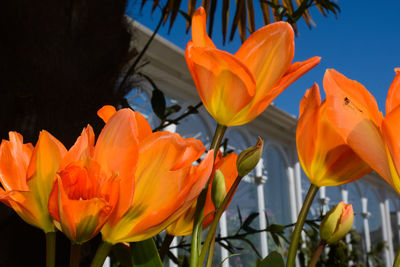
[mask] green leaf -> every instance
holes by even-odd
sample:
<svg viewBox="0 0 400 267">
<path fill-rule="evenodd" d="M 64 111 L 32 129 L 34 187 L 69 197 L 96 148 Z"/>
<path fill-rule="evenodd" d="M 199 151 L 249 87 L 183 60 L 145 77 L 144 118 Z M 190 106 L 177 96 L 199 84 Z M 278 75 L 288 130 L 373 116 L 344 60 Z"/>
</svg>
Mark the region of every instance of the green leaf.
<svg viewBox="0 0 400 267">
<path fill-rule="evenodd" d="M 284 231 L 285 228 L 286 227 L 278 224 L 272 224 L 268 227 L 268 231 L 272 232 L 273 233 L 280 233 Z"/>
<path fill-rule="evenodd" d="M 250 225 L 254 220 L 259 215 L 258 212 L 253 212 L 255 213 L 251 213 L 246 219 L 243 223 L 242 228 L 246 231 L 251 232 L 249 231 L 254 231 L 255 229 L 251 227 L 250 226 Z"/>
<path fill-rule="evenodd" d="M 282 257 L 277 251 L 273 251 L 265 258 L 261 261 L 257 263 L 257 267 L 284 267 L 284 262 Z"/>
<path fill-rule="evenodd" d="M 131 251 L 131 255 L 134 267 L 161 267 L 165 266 L 162 263 L 158 253 L 157 248 L 152 238 L 139 242 L 134 242 L 130 243 Z"/>
<path fill-rule="evenodd" d="M 130 253 L 130 248 L 127 246 L 121 243 L 117 244 L 112 247 L 112 251 L 117 259 L 121 264 L 122 267 L 131 267 L 132 265 L 132 259 Z"/>
</svg>

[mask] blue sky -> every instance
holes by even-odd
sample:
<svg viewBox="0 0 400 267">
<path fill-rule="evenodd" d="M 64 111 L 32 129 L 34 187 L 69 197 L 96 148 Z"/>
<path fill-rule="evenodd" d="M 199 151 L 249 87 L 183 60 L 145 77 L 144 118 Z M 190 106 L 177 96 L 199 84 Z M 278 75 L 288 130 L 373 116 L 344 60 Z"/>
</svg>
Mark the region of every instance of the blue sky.
<svg viewBox="0 0 400 267">
<path fill-rule="evenodd" d="M 294 61 L 301 61 L 313 56 L 319 56 L 323 58 L 320 64 L 285 90 L 274 102 L 279 107 L 289 113 L 297 116 L 299 103 L 306 89 L 310 88 L 314 82 L 318 83 L 322 90 L 322 81 L 324 73 L 327 68 L 334 68 L 348 77 L 361 83 L 374 95 L 377 100 L 379 108 L 383 111 L 385 103 L 387 91 L 394 77 L 394 67 L 400 67 L 400 1 L 396 0 L 365 1 L 361 0 L 341 1 L 337 2 L 341 9 L 337 19 L 333 14 L 323 17 L 317 9 L 312 9 L 311 14 L 317 26 L 310 30 L 302 19 L 298 24 L 300 33 L 295 40 L 296 49 Z M 143 11 L 139 13 L 140 1 L 131 1 L 127 9 L 127 14 L 151 29 L 154 29 L 159 19 L 160 11 L 158 10 L 151 15 L 151 9 L 152 1 L 148 1 Z M 184 49 L 191 35 L 185 33 L 186 20 L 179 14 L 177 20 L 169 35 L 168 31 L 168 23 L 159 32 L 162 36 Z M 241 45 L 237 35 L 234 41 L 223 47 L 222 42 L 218 11 L 215 20 L 216 25 L 213 34 L 213 40 L 219 48 L 234 53 Z M 257 29 L 261 26 L 261 14 L 255 12 L 258 18 Z M 186 9 L 187 0 L 183 0 L 182 8 Z M 380 3 L 374 5 L 370 3 Z"/>
</svg>

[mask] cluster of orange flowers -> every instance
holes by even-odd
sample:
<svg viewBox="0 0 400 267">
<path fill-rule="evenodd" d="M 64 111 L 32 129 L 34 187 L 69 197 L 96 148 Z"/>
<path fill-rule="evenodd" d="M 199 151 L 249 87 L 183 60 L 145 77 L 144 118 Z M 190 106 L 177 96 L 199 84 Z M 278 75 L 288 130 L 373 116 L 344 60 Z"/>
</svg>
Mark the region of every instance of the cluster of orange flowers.
<svg viewBox="0 0 400 267">
<path fill-rule="evenodd" d="M 15 210 L 24 220 L 48 233 L 60 229 L 73 243 L 82 244 L 101 232 L 104 241 L 111 244 L 145 240 L 165 229 L 172 235 L 186 235 L 192 232 L 196 201 L 201 191 L 218 168 L 223 173 L 228 191 L 237 176 L 236 163 L 237 157 L 234 153 L 224 157 L 217 153 L 217 158 L 214 162 L 213 151 L 209 151 L 197 166 L 193 164 L 207 151 L 200 141 L 192 138 L 184 139 L 178 134 L 167 132 L 153 132 L 143 115 L 128 109 L 115 110 L 112 106 L 105 106 L 97 113 L 106 123 L 96 142 L 91 125 L 85 128 L 73 146 L 68 151 L 64 145 L 48 132 L 42 131 L 35 146 L 24 144 L 22 135 L 10 131 L 9 140 L 3 140 L 0 147 L 0 200 Z M 374 169 L 400 194 L 400 143 L 395 133 L 400 132 L 400 70 L 396 69 L 396 77 L 390 89 L 386 105 L 386 118 L 379 112 L 375 100 L 362 85 L 345 77 L 334 70 L 328 70 L 323 80 L 327 99 L 322 103 L 317 84 L 307 91 L 300 105 L 300 116 L 296 137 L 299 159 L 312 184 L 319 186 L 332 186 L 350 182 Z M 319 63 L 320 58 L 316 57 L 291 64 L 294 56 L 294 35 L 289 23 L 280 22 L 265 26 L 250 36 L 235 55 L 217 49 L 206 33 L 206 16 L 203 8 L 199 8 L 194 14 L 192 24 L 192 40 L 187 45 L 185 57 L 192 76 L 205 107 L 220 125 L 227 127 L 249 123 L 265 110 L 275 97 L 294 81 Z M 210 214 L 215 208 L 211 200 L 211 188 L 209 188 L 204 214 Z M 205 219 L 203 226 L 209 225 L 213 219 L 213 214 Z"/>
<path fill-rule="evenodd" d="M 374 170 L 383 178 L 400 194 L 400 178 L 398 170 L 400 170 L 400 141 L 396 134 L 400 132 L 400 111 L 398 107 L 400 103 L 400 69 L 395 68 L 396 76 L 389 89 L 386 105 L 386 116 L 384 117 L 378 109 L 375 99 L 361 84 L 348 78 L 334 70 L 330 69 L 326 71 L 323 82 L 326 95 L 326 99 L 322 104 L 317 84 L 307 91 L 300 105 L 300 117 L 298 125 L 296 138 L 299 157 L 304 170 L 312 184 L 319 186 L 334 186 L 350 182 Z"/>
</svg>

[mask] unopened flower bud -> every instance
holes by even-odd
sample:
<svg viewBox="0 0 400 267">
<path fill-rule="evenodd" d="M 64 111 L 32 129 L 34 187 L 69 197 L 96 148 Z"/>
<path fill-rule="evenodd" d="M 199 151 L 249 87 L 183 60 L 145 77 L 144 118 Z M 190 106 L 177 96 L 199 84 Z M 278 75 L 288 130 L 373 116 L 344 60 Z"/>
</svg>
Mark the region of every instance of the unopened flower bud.
<svg viewBox="0 0 400 267">
<path fill-rule="evenodd" d="M 237 168 L 239 176 L 243 177 L 253 170 L 259 161 L 262 155 L 263 145 L 263 140 L 259 137 L 256 145 L 249 148 L 241 152 L 237 160 Z"/>
<path fill-rule="evenodd" d="M 212 184 L 211 194 L 212 200 L 213 203 L 216 208 L 220 207 L 226 195 L 226 190 L 225 179 L 224 175 L 221 170 L 217 170 L 216 169 L 214 178 Z"/>
<path fill-rule="evenodd" d="M 351 229 L 353 223 L 354 217 L 353 208 L 351 204 L 346 204 L 342 201 L 325 215 L 324 219 L 322 221 L 319 229 L 320 233 L 320 238 L 329 244 L 335 243 L 343 238 Z"/>
</svg>

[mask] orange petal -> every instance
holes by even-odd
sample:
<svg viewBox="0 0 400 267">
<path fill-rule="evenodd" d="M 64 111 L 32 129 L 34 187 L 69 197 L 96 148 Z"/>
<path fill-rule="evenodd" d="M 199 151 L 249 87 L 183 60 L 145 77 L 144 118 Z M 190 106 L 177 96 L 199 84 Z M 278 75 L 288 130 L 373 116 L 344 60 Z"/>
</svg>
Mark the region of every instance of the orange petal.
<svg viewBox="0 0 400 267">
<path fill-rule="evenodd" d="M 297 123 L 296 138 L 297 150 L 299 159 L 304 170 L 308 177 L 311 177 L 311 173 L 310 169 L 313 160 L 315 156 L 315 152 L 316 148 L 315 141 L 318 135 L 318 123 L 320 115 L 320 111 L 321 99 L 318 85 L 314 84 L 312 88 L 307 90 L 300 104 L 300 112 L 298 124 Z"/>
<path fill-rule="evenodd" d="M 382 122 L 382 132 L 384 140 L 387 145 L 389 152 L 389 158 L 390 156 L 395 168 L 392 171 L 392 179 L 390 184 L 395 188 L 397 192 L 400 192 L 400 182 L 399 178 L 400 172 L 400 143 L 398 137 L 399 132 L 400 128 L 400 108 L 398 105 L 397 108 L 391 111 L 390 113 L 386 115 Z"/>
<path fill-rule="evenodd" d="M 109 120 L 106 124 L 101 133 L 96 144 L 94 154 L 94 160 L 100 165 L 102 169 L 101 171 L 105 173 L 107 177 L 117 175 L 121 181 L 120 199 L 115 212 L 112 218 L 119 218 L 129 207 L 133 197 L 134 187 L 134 176 L 138 154 L 138 141 L 136 133 L 140 132 L 137 125 L 135 114 L 131 109 L 121 109 L 113 116 Z"/>
<path fill-rule="evenodd" d="M 62 143 L 59 141 L 49 133 L 45 131 L 41 131 L 36 145 L 33 152 L 31 161 L 28 168 L 28 185 L 32 194 L 25 197 L 33 197 L 32 203 L 27 205 L 32 205 L 32 209 L 36 208 L 33 206 L 38 206 L 39 211 L 35 211 L 41 213 L 36 216 L 43 218 L 41 223 L 46 225 L 42 227 L 48 227 L 49 222 L 53 228 L 48 211 L 48 200 L 56 177 L 56 173 L 63 157 L 66 153 L 66 150 Z"/>
<path fill-rule="evenodd" d="M 277 22 L 263 27 L 252 34 L 250 36 L 243 44 L 235 55 L 235 56 L 246 65 L 254 76 L 256 82 L 257 90 L 255 97 L 255 101 L 264 98 L 266 93 L 267 93 L 272 89 L 274 84 L 283 76 L 289 67 L 294 57 L 294 33 L 292 27 L 287 22 Z"/>
<path fill-rule="evenodd" d="M 91 158 L 93 154 L 95 138 L 94 133 L 92 128 L 89 124 L 86 128 L 84 128 L 80 136 L 75 143 L 66 154 L 62 161 L 60 165 L 60 169 L 64 169 L 67 165 L 77 161 L 82 161 L 84 162 Z"/>
<path fill-rule="evenodd" d="M 314 57 L 307 60 L 301 62 L 297 62 L 292 64 L 281 79 L 275 84 L 273 88 L 265 97 L 263 101 L 260 101 L 260 105 L 254 108 L 253 112 L 260 113 L 282 92 L 290 85 L 295 81 L 317 65 L 318 65 L 321 59 L 320 57 Z"/>
<path fill-rule="evenodd" d="M 375 99 L 365 87 L 361 84 L 356 81 L 349 79 L 335 70 L 331 69 L 328 69 L 325 74 L 324 79 L 324 88 L 326 92 L 340 92 L 340 94 L 343 98 L 342 103 L 346 102 L 348 107 L 356 111 L 357 110 L 362 113 L 373 121 L 375 125 L 380 126 L 382 118 L 382 114 L 379 110 Z M 329 85 L 327 88 L 325 84 Z"/>
<path fill-rule="evenodd" d="M 188 165 L 198 159 L 194 157 L 197 153 L 190 153 L 185 155 L 186 147 L 199 148 L 204 152 L 204 147 L 194 143 L 199 141 L 192 139 L 184 140 L 179 135 L 167 132 L 160 132 L 154 133 L 141 143 L 140 154 L 135 175 L 136 179 L 136 184 L 134 200 L 129 210 L 116 225 L 107 223 L 102 231 L 104 240 L 113 243 L 128 241 L 137 241 L 145 239 L 154 235 L 162 230 L 169 224 L 180 216 L 187 209 L 193 204 L 201 190 L 204 186 L 211 172 L 213 159 L 212 152 L 209 152 L 206 158 L 197 166 Z M 177 169 L 176 162 L 180 162 L 181 169 Z"/>
<path fill-rule="evenodd" d="M 114 106 L 108 105 L 106 105 L 102 107 L 102 108 L 98 110 L 97 115 L 106 123 L 108 122 L 109 118 L 111 118 L 116 112 L 116 110 Z"/>
<path fill-rule="evenodd" d="M 237 154 L 232 153 L 222 158 L 221 153 L 219 152 L 214 165 L 215 170 L 219 169 L 224 175 L 226 188 L 227 192 L 232 186 L 238 174 L 236 167 Z M 183 236 L 188 235 L 192 233 L 193 225 L 193 219 L 195 211 L 197 200 L 189 209 L 170 225 L 168 227 L 166 230 L 169 234 L 176 236 Z M 203 228 L 205 228 L 210 225 L 214 218 L 214 214 L 215 208 L 211 199 L 211 186 L 209 188 L 205 205 L 204 215 Z M 212 179 L 209 183 L 212 184 Z"/>
<path fill-rule="evenodd" d="M 255 93 L 255 84 L 253 76 L 246 66 L 229 53 L 220 50 L 209 48 L 198 48 L 189 43 L 186 50 L 185 57 L 190 71 L 204 105 L 210 114 L 221 124 L 226 126 L 230 126 L 230 122 L 233 117 L 251 101 Z"/>
<path fill-rule="evenodd" d="M 23 140 L 22 135 L 15 132 L 10 132 L 9 135 L 10 141 L 3 140 L 0 146 L 0 180 L 3 187 L 8 191 L 14 190 L 23 191 L 28 191 L 29 189 L 26 182 L 26 176 L 28 167 L 31 157 L 33 148 L 31 144 L 23 144 Z"/>
<path fill-rule="evenodd" d="M 137 137 L 140 143 L 143 140 L 152 133 L 152 130 L 150 125 L 144 117 L 143 115 L 138 112 L 134 112 L 137 126 L 136 127 L 138 131 L 137 132 Z"/>
<path fill-rule="evenodd" d="M 400 105 L 400 68 L 397 68 L 395 69 L 396 75 L 389 89 L 386 102 L 386 114 L 388 114 L 393 110 Z"/>
<path fill-rule="evenodd" d="M 94 198 L 86 200 L 78 200 L 70 199 L 65 191 L 60 178 L 58 180 L 58 204 L 59 220 L 63 233 L 71 240 L 79 244 L 86 242 L 97 234 L 100 230 L 105 221 L 110 214 L 111 208 L 106 201 L 100 198 Z"/>
<path fill-rule="evenodd" d="M 36 200 L 36 196 L 31 191 L 24 192 L 14 191 L 10 191 L 6 198 L 11 207 L 25 222 L 41 229 L 45 232 L 54 232 L 54 226 L 48 213 L 46 207 L 46 213 L 40 203 Z"/>
<path fill-rule="evenodd" d="M 389 167 L 387 159 L 385 146 L 379 129 L 382 118 L 382 116 L 377 107 L 376 102 L 372 95 L 360 84 L 347 78 L 333 70 L 327 70 L 324 77 L 324 87 L 327 97 L 327 115 L 337 131 L 357 155 L 388 181 L 391 181 Z"/>
<path fill-rule="evenodd" d="M 192 17 L 192 39 L 193 43 L 195 46 L 204 47 L 208 46 L 209 47 L 215 48 L 215 46 L 211 39 L 209 37 L 207 33 L 206 24 L 206 15 L 205 11 L 203 7 L 199 7 L 194 13 Z"/>
</svg>

